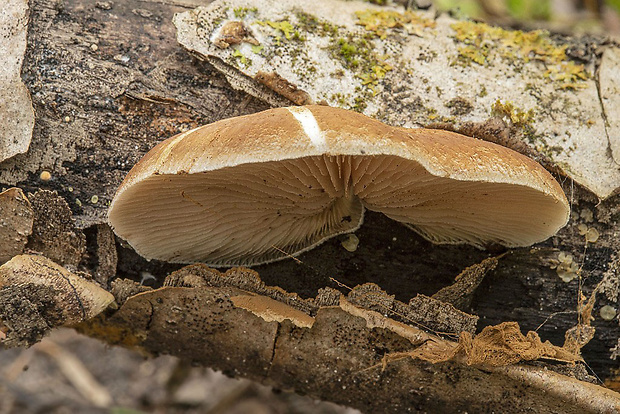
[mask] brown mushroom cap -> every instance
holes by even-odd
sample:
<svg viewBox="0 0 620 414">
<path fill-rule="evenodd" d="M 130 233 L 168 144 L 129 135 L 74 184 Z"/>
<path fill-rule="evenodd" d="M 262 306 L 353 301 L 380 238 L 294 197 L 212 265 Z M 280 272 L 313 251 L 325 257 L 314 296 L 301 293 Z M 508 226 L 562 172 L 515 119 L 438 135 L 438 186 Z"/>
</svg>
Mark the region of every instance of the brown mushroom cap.
<svg viewBox="0 0 620 414">
<path fill-rule="evenodd" d="M 394 128 L 355 112 L 321 106 L 306 106 L 274 109 L 251 115 L 224 120 L 177 135 L 157 145 L 130 171 L 118 190 L 109 210 L 109 221 L 117 234 L 127 240 L 143 257 L 182 263 L 201 261 L 214 266 L 253 265 L 274 261 L 308 250 L 330 237 L 355 230 L 362 224 L 364 208 L 380 212 L 407 225 L 431 241 L 438 243 L 467 243 L 481 247 L 492 242 L 510 247 L 525 246 L 547 239 L 567 223 L 569 215 L 568 202 L 560 186 L 548 172 L 532 160 L 505 147 L 442 130 Z"/>
</svg>

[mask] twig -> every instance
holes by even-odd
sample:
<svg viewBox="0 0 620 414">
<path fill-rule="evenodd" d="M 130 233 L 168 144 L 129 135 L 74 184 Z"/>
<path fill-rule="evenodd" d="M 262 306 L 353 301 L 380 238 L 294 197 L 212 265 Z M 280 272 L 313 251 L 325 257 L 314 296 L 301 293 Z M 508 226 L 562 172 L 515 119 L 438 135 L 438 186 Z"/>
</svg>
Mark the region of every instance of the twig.
<svg viewBox="0 0 620 414">
<path fill-rule="evenodd" d="M 62 349 L 59 345 L 50 340 L 44 340 L 36 346 L 36 350 L 44 353 L 50 356 L 56 363 L 60 370 L 81 395 L 89 401 L 95 406 L 105 408 L 111 406 L 113 400 L 107 389 L 98 382 L 78 358 Z"/>
</svg>

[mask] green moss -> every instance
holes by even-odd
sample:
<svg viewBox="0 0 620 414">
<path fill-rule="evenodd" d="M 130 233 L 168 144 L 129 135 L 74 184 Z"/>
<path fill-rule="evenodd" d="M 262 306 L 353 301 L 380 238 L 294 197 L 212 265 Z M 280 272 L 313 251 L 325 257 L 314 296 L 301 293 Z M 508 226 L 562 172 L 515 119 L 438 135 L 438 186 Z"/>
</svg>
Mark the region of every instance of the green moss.
<svg viewBox="0 0 620 414">
<path fill-rule="evenodd" d="M 456 33 L 454 39 L 459 42 L 457 64 L 467 65 L 472 62 L 484 66 L 490 65 L 495 57 L 506 59 L 518 65 L 534 61 L 540 62 L 547 68 L 543 76 L 557 83 L 560 89 L 577 89 L 586 86 L 583 82 L 588 76 L 583 65 L 577 64 L 566 56 L 566 46 L 558 46 L 550 38 L 548 32 L 540 30 L 527 32 L 506 30 L 481 23 L 463 21 L 450 25 Z"/>
<path fill-rule="evenodd" d="M 374 36 L 383 39 L 388 35 L 388 29 L 405 29 L 409 34 L 416 33 L 419 29 L 430 28 L 434 28 L 436 25 L 435 21 L 423 17 L 408 10 L 403 13 L 392 11 L 381 11 L 368 9 L 364 11 L 358 11 L 355 13 L 358 19 L 357 24 L 362 26 Z"/>
<path fill-rule="evenodd" d="M 349 68 L 355 68 L 359 66 L 359 57 L 364 57 L 364 55 L 369 55 L 366 53 L 367 49 L 362 49 L 361 48 L 362 52 L 359 51 L 357 46 L 353 44 L 348 42 L 344 39 L 340 38 L 337 42 L 339 47 L 338 53 L 340 57 L 344 59 L 346 63 Z"/>
<path fill-rule="evenodd" d="M 354 100 L 354 104 L 352 108 L 355 111 L 359 112 L 363 112 L 367 107 L 367 103 L 365 98 L 361 96 L 357 96 Z"/>
<path fill-rule="evenodd" d="M 338 36 L 339 30 L 337 26 L 333 24 L 323 20 L 319 19 L 315 16 L 304 12 L 298 12 L 294 15 L 296 16 L 299 27 L 302 32 L 311 33 L 324 37 L 329 37 L 334 38 Z"/>
<path fill-rule="evenodd" d="M 236 18 L 241 19 L 245 18 L 250 13 L 254 14 L 259 10 L 255 7 L 250 8 L 244 7 L 240 7 L 233 9 L 234 14 Z"/>
<path fill-rule="evenodd" d="M 342 93 L 334 93 L 330 96 L 330 100 L 337 103 L 338 106 L 343 107 L 347 105 L 348 100 L 348 96 Z"/>
<path fill-rule="evenodd" d="M 333 57 L 342 61 L 344 66 L 355 73 L 355 76 L 361 80 L 364 87 L 371 91 L 373 96 L 378 93 L 376 88 L 380 82 L 392 68 L 386 61 L 387 56 L 380 56 L 374 52 L 373 46 L 368 40 L 361 38 L 357 38 L 350 35 L 345 39 L 341 37 L 333 41 L 332 51 Z"/>
</svg>

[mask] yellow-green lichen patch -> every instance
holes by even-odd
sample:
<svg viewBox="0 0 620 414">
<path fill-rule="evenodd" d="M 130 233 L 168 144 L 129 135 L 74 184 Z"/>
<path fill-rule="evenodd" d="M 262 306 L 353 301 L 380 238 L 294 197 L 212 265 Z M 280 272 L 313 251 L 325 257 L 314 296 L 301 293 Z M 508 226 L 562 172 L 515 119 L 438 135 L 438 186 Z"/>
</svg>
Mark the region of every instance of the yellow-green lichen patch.
<svg viewBox="0 0 620 414">
<path fill-rule="evenodd" d="M 518 107 L 511 102 L 502 103 L 498 98 L 491 107 L 491 116 L 500 118 L 509 125 L 517 129 L 528 139 L 529 143 L 535 145 L 539 152 L 548 153 L 547 143 L 537 134 L 533 126 L 534 119 L 534 109 L 524 110 Z"/>
<path fill-rule="evenodd" d="M 510 102 L 503 103 L 498 98 L 491 108 L 490 115 L 496 117 L 500 118 L 509 125 L 517 129 L 535 150 L 554 161 L 558 154 L 566 149 L 561 146 L 553 145 L 549 145 L 546 140 L 544 134 L 537 132 L 533 125 L 535 121 L 535 113 L 533 109 L 524 110 Z"/>
<path fill-rule="evenodd" d="M 252 63 L 251 59 L 250 59 L 243 55 L 243 54 L 239 49 L 235 49 L 232 54 L 233 58 L 238 59 L 238 61 L 242 64 L 247 67 L 252 65 Z"/>
<path fill-rule="evenodd" d="M 557 45 L 550 37 L 548 32 L 540 30 L 527 32 L 507 30 L 497 27 L 493 27 L 486 24 L 467 21 L 462 21 L 450 25 L 456 33 L 454 39 L 461 44 L 458 48 L 458 55 L 456 63 L 466 66 L 472 62 L 485 66 L 490 65 L 494 59 L 501 58 L 506 59 L 520 66 L 531 61 L 540 62 L 546 69 L 543 76 L 557 83 L 560 89 L 576 89 L 585 87 L 584 81 L 588 79 L 588 75 L 583 65 L 575 63 L 566 56 L 566 45 Z"/>
<path fill-rule="evenodd" d="M 456 124 L 456 119 L 452 116 L 445 116 L 440 114 L 437 109 L 428 106 L 424 106 L 420 109 L 420 113 L 424 114 L 425 118 L 432 122 L 434 124 Z"/>
<path fill-rule="evenodd" d="M 550 146 L 547 142 L 543 134 L 537 132 L 533 125 L 535 121 L 535 113 L 533 109 L 524 110 L 518 107 L 511 102 L 502 103 L 498 98 L 491 108 L 491 116 L 498 117 L 505 121 L 509 125 L 517 129 L 530 144 L 540 153 L 553 160 L 558 153 L 562 152 L 564 148 L 557 146 Z"/>
<path fill-rule="evenodd" d="M 363 88 L 359 91 L 364 99 L 356 99 L 351 108 L 361 111 L 366 108 L 365 99 L 378 93 L 378 84 L 393 67 L 387 62 L 388 56 L 382 56 L 376 52 L 371 40 L 350 32 L 346 37 L 340 37 L 338 26 L 320 19 L 310 14 L 298 12 L 296 16 L 301 31 L 316 34 L 329 40 L 331 55 L 347 69 L 353 72 L 356 78 L 360 79 Z M 337 101 L 344 107 L 348 107 L 341 96 Z"/>
<path fill-rule="evenodd" d="M 378 92 L 377 87 L 380 80 L 386 76 L 387 72 L 392 70 L 393 68 L 380 57 L 378 57 L 379 60 L 371 67 L 369 72 L 364 73 L 357 75 L 362 81 L 362 85 L 368 87 L 372 92 L 374 97 Z"/>
<path fill-rule="evenodd" d="M 277 22 L 266 20 L 268 21 L 264 21 L 257 20 L 253 22 L 262 26 L 268 26 L 275 30 L 274 35 L 274 42 L 277 46 L 281 43 L 283 35 L 286 40 L 296 39 L 294 40 L 301 40 L 301 36 L 298 30 L 287 20 L 275 21 Z"/>
<path fill-rule="evenodd" d="M 435 21 L 428 19 L 408 10 L 403 13 L 392 11 L 367 10 L 359 11 L 355 13 L 358 20 L 357 24 L 362 26 L 374 36 L 384 39 L 388 36 L 388 29 L 403 29 L 409 34 L 419 34 L 419 30 L 426 28 L 434 28 L 436 25 Z"/>
<path fill-rule="evenodd" d="M 491 115 L 505 119 L 508 122 L 512 125 L 518 128 L 529 128 L 534 120 L 534 112 L 532 108 L 526 111 L 516 106 L 511 102 L 502 103 L 498 98 L 491 108 Z"/>
</svg>

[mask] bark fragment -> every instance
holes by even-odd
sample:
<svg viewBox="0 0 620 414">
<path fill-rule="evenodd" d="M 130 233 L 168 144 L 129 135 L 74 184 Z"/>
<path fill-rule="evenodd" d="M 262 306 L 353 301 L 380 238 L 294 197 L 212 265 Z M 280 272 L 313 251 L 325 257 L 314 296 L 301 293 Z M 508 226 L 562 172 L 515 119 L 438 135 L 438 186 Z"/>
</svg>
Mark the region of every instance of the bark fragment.
<svg viewBox="0 0 620 414">
<path fill-rule="evenodd" d="M 115 237 L 109 225 L 105 224 L 96 224 L 96 254 L 97 262 L 95 270 L 95 279 L 103 286 L 108 286 L 109 281 L 116 275 L 117 264 L 118 260 L 118 255 L 115 242 Z"/>
<path fill-rule="evenodd" d="M 25 51 L 29 16 L 29 6 L 27 0 L 6 0 L 0 12 L 0 54 L 3 58 L 0 70 L 0 115 L 0 162 L 27 151 L 31 141 L 34 123 L 34 113 L 29 91 L 24 84 L 20 76 Z"/>
<path fill-rule="evenodd" d="M 620 49 L 614 47 L 610 47 L 604 50 L 600 65 L 598 72 L 598 79 L 599 91 L 603 114 L 605 121 L 606 132 L 613 158 L 616 163 L 620 164 L 620 116 L 617 115 L 620 113 L 620 75 L 618 69 L 620 66 Z"/>
<path fill-rule="evenodd" d="M 0 264 L 4 263 L 14 256 L 22 253 L 27 242 L 27 237 L 31 234 L 33 225 L 33 211 L 30 203 L 20 188 L 12 188 L 0 193 Z"/>
<path fill-rule="evenodd" d="M 64 325 L 73 325 L 96 316 L 114 302 L 114 296 L 92 283 L 74 274 L 43 256 L 18 255 L 0 267 L 0 320 L 7 329 L 7 338 L 2 342 L 7 346 L 31 345 L 41 339 L 53 327 Z"/>
<path fill-rule="evenodd" d="M 441 301 L 453 304 L 458 309 L 464 310 L 470 303 L 474 292 L 484 278 L 487 273 L 495 269 L 498 263 L 498 257 L 492 257 L 486 259 L 479 263 L 466 268 L 455 278 L 455 283 L 442 289 L 433 295 L 432 298 Z"/>
</svg>

